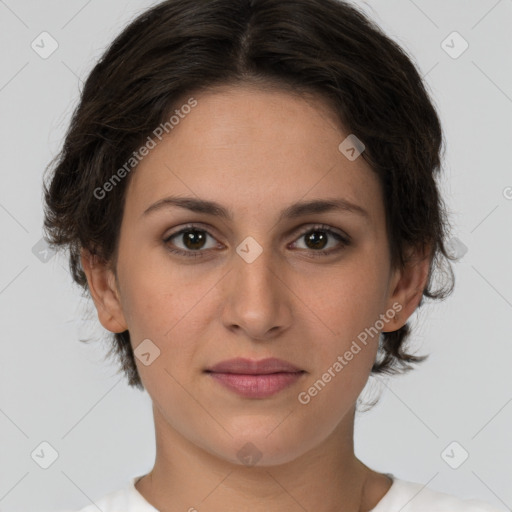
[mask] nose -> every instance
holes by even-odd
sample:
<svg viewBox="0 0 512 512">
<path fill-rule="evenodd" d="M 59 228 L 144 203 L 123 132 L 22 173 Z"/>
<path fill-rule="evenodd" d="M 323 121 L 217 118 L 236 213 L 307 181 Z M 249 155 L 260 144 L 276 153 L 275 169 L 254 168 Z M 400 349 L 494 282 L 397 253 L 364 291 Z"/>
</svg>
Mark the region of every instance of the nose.
<svg viewBox="0 0 512 512">
<path fill-rule="evenodd" d="M 222 298 L 224 306 L 222 310 L 222 321 L 226 328 L 234 332 L 239 331 L 244 333 L 246 337 L 252 340 L 271 340 L 285 331 L 291 325 L 291 299 L 293 295 L 286 280 L 286 271 L 279 261 L 277 256 L 269 249 L 263 248 L 262 252 L 254 259 L 247 257 L 256 248 L 250 244 L 239 247 L 240 253 L 234 254 L 231 270 L 223 281 Z M 243 249 L 250 249 L 244 253 Z"/>
</svg>

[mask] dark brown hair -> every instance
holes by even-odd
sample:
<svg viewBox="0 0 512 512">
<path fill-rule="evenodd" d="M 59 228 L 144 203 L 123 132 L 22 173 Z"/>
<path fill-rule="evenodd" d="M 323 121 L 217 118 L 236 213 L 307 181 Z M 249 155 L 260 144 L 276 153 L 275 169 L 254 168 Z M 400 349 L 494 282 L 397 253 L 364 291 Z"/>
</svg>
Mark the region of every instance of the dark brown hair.
<svg viewBox="0 0 512 512">
<path fill-rule="evenodd" d="M 440 167 L 443 137 L 439 119 L 416 67 L 403 49 L 389 38 L 365 14 L 346 2 L 335 0 L 167 0 L 146 11 L 136 19 L 115 39 L 88 76 L 69 127 L 62 150 L 46 169 L 52 171 L 51 180 L 44 184 L 45 206 L 44 235 L 51 246 L 69 248 L 69 262 L 73 278 L 87 295 L 88 284 L 80 262 L 80 251 L 83 247 L 115 267 L 125 193 L 132 171 L 125 179 L 111 180 L 119 172 L 160 125 L 167 122 L 184 97 L 215 86 L 250 83 L 279 88 L 295 93 L 311 93 L 328 101 L 341 124 L 365 144 L 364 156 L 379 178 L 383 192 L 392 266 L 405 266 L 408 247 L 431 248 L 431 266 L 420 306 L 425 298 L 443 299 L 453 291 L 454 276 L 444 243 L 448 230 L 446 213 L 436 182 Z M 381 335 L 378 354 L 371 373 L 402 373 L 427 357 L 408 354 L 403 346 L 411 330 L 407 323 L 399 330 Z M 116 354 L 130 385 L 144 389 L 136 368 L 128 332 L 111 335 L 112 343 L 109 355 Z M 441 289 L 431 290 L 435 271 L 440 271 L 449 280 Z M 109 181 L 108 193 L 99 194 Z"/>
</svg>

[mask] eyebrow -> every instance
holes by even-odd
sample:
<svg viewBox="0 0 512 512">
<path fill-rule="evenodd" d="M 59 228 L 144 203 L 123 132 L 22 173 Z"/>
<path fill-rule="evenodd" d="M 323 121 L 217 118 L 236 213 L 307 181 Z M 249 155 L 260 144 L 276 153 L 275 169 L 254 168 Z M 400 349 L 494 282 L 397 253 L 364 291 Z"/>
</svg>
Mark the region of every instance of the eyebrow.
<svg viewBox="0 0 512 512">
<path fill-rule="evenodd" d="M 294 219 L 302 216 L 333 211 L 341 211 L 358 215 L 369 221 L 370 217 L 367 211 L 360 206 L 350 202 L 342 198 L 335 198 L 331 199 L 321 199 L 295 203 L 282 210 L 278 218 L 278 222 L 288 219 Z M 231 221 L 234 217 L 232 211 L 215 202 L 207 200 L 190 197 L 171 196 L 161 199 L 147 208 L 140 217 L 146 217 L 148 214 L 173 207 L 177 207 L 189 210 L 194 212 L 201 213 L 218 217 L 222 219 Z"/>
</svg>

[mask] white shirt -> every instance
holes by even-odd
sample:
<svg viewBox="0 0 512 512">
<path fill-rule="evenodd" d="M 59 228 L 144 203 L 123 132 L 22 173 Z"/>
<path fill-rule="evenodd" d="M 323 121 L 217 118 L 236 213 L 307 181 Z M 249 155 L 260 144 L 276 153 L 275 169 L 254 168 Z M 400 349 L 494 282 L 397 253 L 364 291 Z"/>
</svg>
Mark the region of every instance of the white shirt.
<svg viewBox="0 0 512 512">
<path fill-rule="evenodd" d="M 394 481 L 388 491 L 374 508 L 369 512 L 503 512 L 507 509 L 501 510 L 485 502 L 474 499 L 464 499 L 448 494 L 432 490 L 419 483 L 412 482 L 396 478 L 391 474 L 387 474 Z M 135 487 L 135 483 L 143 476 L 138 476 L 131 479 L 126 487 L 110 493 L 97 500 L 94 504 L 89 505 L 77 512 L 119 512 L 160 512 L 148 503 Z"/>
</svg>

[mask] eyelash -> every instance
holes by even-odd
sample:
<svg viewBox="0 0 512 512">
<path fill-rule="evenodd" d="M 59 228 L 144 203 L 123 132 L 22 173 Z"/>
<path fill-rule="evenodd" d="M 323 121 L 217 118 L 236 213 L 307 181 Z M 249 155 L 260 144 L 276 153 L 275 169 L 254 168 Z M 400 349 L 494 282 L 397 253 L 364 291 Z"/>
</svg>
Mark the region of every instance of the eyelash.
<svg viewBox="0 0 512 512">
<path fill-rule="evenodd" d="M 345 247 L 350 245 L 351 243 L 350 239 L 333 230 L 328 226 L 322 224 L 318 224 L 304 230 L 298 235 L 297 239 L 299 239 L 307 234 L 319 231 L 325 232 L 332 236 L 340 242 L 341 242 L 341 247 L 327 250 L 309 250 L 313 253 L 313 257 L 328 256 L 340 251 Z M 179 231 L 168 236 L 163 241 L 166 245 L 169 252 L 180 256 L 196 258 L 199 257 L 203 257 L 203 253 L 207 252 L 208 250 L 185 251 L 180 249 L 172 249 L 167 244 L 175 237 L 189 231 L 194 231 L 194 230 L 206 233 L 214 238 L 208 231 L 197 226 L 193 225 L 189 225 Z"/>
</svg>

